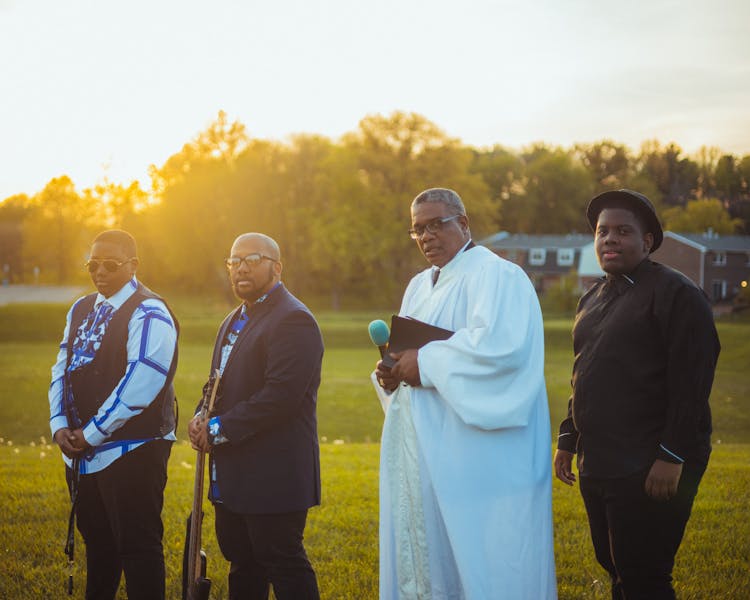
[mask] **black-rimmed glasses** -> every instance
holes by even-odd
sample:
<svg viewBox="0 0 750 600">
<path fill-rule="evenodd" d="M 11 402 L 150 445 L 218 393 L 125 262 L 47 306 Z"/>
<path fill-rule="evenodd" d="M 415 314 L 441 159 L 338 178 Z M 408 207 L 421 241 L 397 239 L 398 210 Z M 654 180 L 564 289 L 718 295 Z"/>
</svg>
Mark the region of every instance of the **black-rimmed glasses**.
<svg viewBox="0 0 750 600">
<path fill-rule="evenodd" d="M 435 219 L 423 225 L 416 225 L 408 231 L 411 238 L 415 240 L 421 238 L 425 231 L 431 234 L 435 234 L 442 231 L 444 224 L 463 215 L 459 214 L 458 214 L 447 217 Z"/>
<path fill-rule="evenodd" d="M 232 269 L 238 269 L 243 262 L 250 268 L 253 268 L 259 265 L 262 260 L 268 260 L 274 262 L 278 262 L 277 260 L 271 257 L 257 253 L 253 253 L 243 257 L 234 257 L 226 258 L 225 261 L 227 268 Z"/>
<path fill-rule="evenodd" d="M 105 270 L 109 272 L 115 272 L 123 265 L 133 261 L 133 257 L 123 261 L 119 261 L 112 259 L 97 260 L 93 259 L 88 260 L 84 265 L 87 270 L 91 273 L 95 273 L 98 270 L 100 266 L 104 266 Z"/>
</svg>

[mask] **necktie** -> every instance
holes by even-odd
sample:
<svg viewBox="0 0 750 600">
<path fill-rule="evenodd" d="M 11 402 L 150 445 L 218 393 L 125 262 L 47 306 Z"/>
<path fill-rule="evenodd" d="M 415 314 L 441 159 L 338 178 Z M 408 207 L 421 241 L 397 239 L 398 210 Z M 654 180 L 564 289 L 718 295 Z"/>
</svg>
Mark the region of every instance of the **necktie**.
<svg viewBox="0 0 750 600">
<path fill-rule="evenodd" d="M 109 319 L 113 312 L 113 306 L 106 301 L 101 303 L 98 307 L 93 309 L 78 328 L 72 349 L 73 355 L 68 370 L 71 371 L 80 368 L 92 360 L 100 346 L 106 330 Z"/>
<path fill-rule="evenodd" d="M 440 270 L 441 269 L 437 268 L 433 270 L 432 275 L 432 283 L 433 287 L 435 286 L 437 282 L 440 275 Z"/>
</svg>

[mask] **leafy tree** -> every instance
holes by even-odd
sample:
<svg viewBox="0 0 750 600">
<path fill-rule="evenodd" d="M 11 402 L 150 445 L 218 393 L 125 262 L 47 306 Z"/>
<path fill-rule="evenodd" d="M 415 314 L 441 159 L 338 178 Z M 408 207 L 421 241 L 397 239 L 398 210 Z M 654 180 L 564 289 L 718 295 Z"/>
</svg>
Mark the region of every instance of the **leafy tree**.
<svg viewBox="0 0 750 600">
<path fill-rule="evenodd" d="M 740 175 L 742 182 L 742 189 L 743 195 L 747 197 L 750 192 L 750 154 L 744 155 L 737 165 L 737 170 Z"/>
<path fill-rule="evenodd" d="M 588 231 L 588 226 L 585 217 L 585 208 L 592 195 L 593 183 L 586 170 L 574 157 L 572 153 L 559 148 L 553 148 L 538 144 L 524 151 L 523 158 L 525 163 L 523 189 L 516 193 L 512 193 L 510 198 L 502 204 L 502 213 L 504 225 L 513 232 L 533 233 L 557 233 L 579 231 Z"/>
<path fill-rule="evenodd" d="M 191 141 L 182 146 L 181 151 L 169 158 L 161 168 L 151 165 L 150 172 L 154 192 L 158 197 L 169 185 L 182 181 L 191 170 L 207 163 L 216 162 L 231 166 L 250 142 L 244 125 L 238 121 L 229 122 L 225 111 L 220 111 L 215 119 Z"/>
<path fill-rule="evenodd" d="M 27 214 L 24 223 L 24 256 L 26 267 L 39 266 L 43 277 L 59 284 L 87 279 L 82 267 L 86 257 L 94 231 L 101 229 L 101 225 L 95 199 L 79 195 L 71 179 L 67 175 L 50 180 L 43 190 L 32 198 L 30 203 L 31 209 Z"/>
<path fill-rule="evenodd" d="M 737 164 L 737 168 L 741 181 L 741 189 L 740 198 L 735 202 L 730 204 L 729 209 L 731 215 L 742 220 L 743 224 L 741 233 L 750 234 L 750 155 L 745 155 Z"/>
<path fill-rule="evenodd" d="M 714 178 L 717 197 L 728 204 L 738 200 L 742 187 L 742 175 L 737 166 L 735 157 L 731 155 L 724 155 L 719 158 L 716 165 Z"/>
<path fill-rule="evenodd" d="M 567 149 L 538 144 L 517 152 L 498 145 L 485 150 L 467 147 L 420 114 L 403 112 L 365 116 L 354 130 L 335 142 L 318 135 L 296 135 L 284 143 L 251 139 L 242 123 L 230 121 L 223 112 L 160 167 L 151 166 L 151 190 L 143 190 L 137 182 L 122 185 L 105 180 L 79 195 L 69 177 L 54 178 L 36 197 L 0 204 L 0 259 L 45 266 L 44 278 L 61 282 L 84 278 L 78 264 L 84 260 L 92 234 L 108 226 L 126 229 L 136 236 L 143 261 L 138 272 L 156 285 L 196 291 L 219 290 L 231 295 L 222 261 L 237 234 L 259 230 L 276 238 L 282 249 L 285 281 L 298 293 L 330 298 L 335 307 L 353 298 L 367 298 L 371 304 L 397 304 L 409 276 L 426 265 L 408 234 L 410 202 L 417 193 L 431 186 L 455 188 L 466 204 L 475 240 L 502 228 L 513 232 L 558 233 L 589 230 L 583 213 L 591 196 L 604 190 L 628 187 L 646 194 L 672 229 L 730 231 L 750 223 L 750 155 L 739 159 L 712 148 L 702 148 L 695 158 L 685 158 L 677 145 L 645 142 L 636 157 L 623 145 L 608 139 Z M 716 200 L 692 202 L 696 198 L 720 198 Z"/>
<path fill-rule="evenodd" d="M 220 112 L 217 119 L 159 168 L 151 166 L 152 186 L 157 202 L 141 225 L 145 237 L 150 240 L 149 249 L 153 261 L 143 264 L 143 272 L 157 274 L 160 281 L 180 288 L 195 291 L 225 287 L 226 281 L 222 261 L 231 244 L 233 231 L 237 231 L 236 218 L 241 211 L 237 210 L 247 195 L 237 193 L 241 180 L 237 168 L 241 155 L 249 149 L 249 141 L 241 123 L 228 123 L 225 113 Z"/>
<path fill-rule="evenodd" d="M 723 155 L 719 148 L 715 147 L 702 146 L 696 154 L 695 160 L 699 174 L 699 196 L 705 198 L 712 197 L 716 197 L 716 186 L 715 177 L 716 167 L 720 157 Z"/>
<path fill-rule="evenodd" d="M 106 179 L 102 182 L 97 184 L 92 188 L 84 189 L 83 194 L 89 204 L 99 206 L 100 212 L 99 218 L 103 226 L 107 228 L 124 229 L 129 231 L 136 214 L 147 209 L 149 201 L 148 193 L 143 190 L 138 182 L 134 181 L 127 185 L 114 183 Z"/>
<path fill-rule="evenodd" d="M 595 184 L 593 192 L 595 194 L 608 190 L 626 187 L 630 177 L 631 163 L 628 149 L 623 145 L 610 140 L 603 140 L 592 144 L 579 144 L 574 146 L 574 153 L 591 176 Z"/>
<path fill-rule="evenodd" d="M 725 234 L 733 234 L 742 224 L 741 219 L 732 219 L 719 199 L 702 199 L 688 202 L 686 208 L 674 207 L 666 209 L 663 214 L 666 228 L 672 231 L 687 233 L 698 233 L 706 231 L 710 228 L 716 233 Z"/>
<path fill-rule="evenodd" d="M 512 208 L 512 198 L 522 193 L 524 163 L 518 154 L 501 146 L 495 146 L 488 150 L 475 150 L 470 171 L 481 176 L 488 189 L 489 197 L 492 203 L 498 207 L 497 221 L 504 230 L 515 226 Z"/>
<path fill-rule="evenodd" d="M 0 205 L 0 268 L 2 268 L 2 278 L 8 278 L 10 284 L 24 279 L 23 264 L 23 222 L 29 210 L 29 198 L 24 194 L 7 197 Z"/>
<path fill-rule="evenodd" d="M 381 218 L 377 199 L 357 169 L 357 157 L 342 146 L 329 143 L 324 148 L 319 146 L 314 170 L 309 171 L 309 184 L 298 190 L 303 196 L 300 208 L 299 237 L 304 245 L 304 253 L 291 268 L 295 273 L 299 271 L 307 275 L 301 286 L 321 297 L 329 297 L 332 308 L 339 308 L 348 297 L 377 298 L 379 279 L 372 253 L 379 241 L 376 237 Z M 298 137 L 296 145 L 302 141 Z"/>
<path fill-rule="evenodd" d="M 358 172 L 368 190 L 367 198 L 376 201 L 376 214 L 369 224 L 369 238 L 373 245 L 367 251 L 376 272 L 382 274 L 378 279 L 379 294 L 393 304 L 398 302 L 406 282 L 415 271 L 424 267 L 424 262 L 406 232 L 410 223 L 410 202 L 418 192 L 431 187 L 447 187 L 457 190 L 467 207 L 474 237 L 478 238 L 496 228 L 497 207 L 487 195 L 487 188 L 481 176 L 469 171 L 473 157 L 471 150 L 461 145 L 459 140 L 449 137 L 435 125 L 420 115 L 412 113 L 394 112 L 390 116 L 372 115 L 360 121 L 358 130 L 344 137 L 344 147 L 356 157 Z"/>
<path fill-rule="evenodd" d="M 661 196 L 657 201 L 662 201 L 669 206 L 683 205 L 689 200 L 695 197 L 699 179 L 700 171 L 697 164 L 688 158 L 680 158 L 682 151 L 680 147 L 672 143 L 663 148 L 658 141 L 650 141 L 644 143 L 641 148 L 641 152 L 637 160 L 639 167 L 638 171 L 648 176 L 655 184 Z"/>
<path fill-rule="evenodd" d="M 277 190 L 275 194 L 277 198 L 271 205 L 274 223 L 269 223 L 265 232 L 273 236 L 280 244 L 285 260 L 284 279 L 296 290 L 307 290 L 320 293 L 329 285 L 343 277 L 348 265 L 347 248 L 332 249 L 334 253 L 321 252 L 321 246 L 316 243 L 319 238 L 333 235 L 332 227 L 344 225 L 337 218 L 341 199 L 329 185 L 331 179 L 325 176 L 336 148 L 327 137 L 314 135 L 298 135 L 292 137 L 289 145 L 279 149 L 273 180 Z M 349 173 L 337 171 L 334 177 L 345 178 Z"/>
</svg>

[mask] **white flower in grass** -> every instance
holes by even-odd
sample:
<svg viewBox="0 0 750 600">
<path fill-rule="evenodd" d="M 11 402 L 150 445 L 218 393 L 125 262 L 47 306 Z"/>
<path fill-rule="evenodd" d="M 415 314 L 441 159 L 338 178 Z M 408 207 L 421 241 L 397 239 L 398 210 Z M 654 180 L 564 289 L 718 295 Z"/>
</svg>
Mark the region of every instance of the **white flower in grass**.
<svg viewBox="0 0 750 600">
<path fill-rule="evenodd" d="M 47 443 L 45 436 L 40 436 L 39 440 L 41 445 L 46 445 Z"/>
<path fill-rule="evenodd" d="M 40 459 L 44 459 L 46 456 L 46 452 L 42 451 L 40 453 Z"/>
<path fill-rule="evenodd" d="M 35 447 L 36 445 L 34 441 L 31 441 L 30 443 L 30 447 Z"/>
<path fill-rule="evenodd" d="M 7 442 L 7 446 L 13 446 L 13 444 L 12 440 L 8 440 Z"/>
<path fill-rule="evenodd" d="M 327 442 L 327 436 L 323 436 L 322 435 L 321 440 L 323 443 Z"/>
<path fill-rule="evenodd" d="M 19 454 L 20 450 L 18 448 L 14 448 L 14 452 L 15 454 Z"/>
<path fill-rule="evenodd" d="M 346 442 L 342 439 L 335 439 L 333 442 L 334 445 L 342 445 Z"/>
</svg>

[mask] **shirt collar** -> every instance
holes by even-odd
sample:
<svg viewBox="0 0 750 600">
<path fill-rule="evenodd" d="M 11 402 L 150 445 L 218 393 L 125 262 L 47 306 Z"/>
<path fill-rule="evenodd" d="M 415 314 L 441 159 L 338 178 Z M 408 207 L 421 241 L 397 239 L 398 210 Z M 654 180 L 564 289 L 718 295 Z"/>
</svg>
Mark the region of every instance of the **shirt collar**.
<svg viewBox="0 0 750 600">
<path fill-rule="evenodd" d="M 448 272 L 452 269 L 454 265 L 458 263 L 470 244 L 472 244 L 472 239 L 469 239 L 443 267 L 439 268 L 434 266 L 431 268 L 431 272 L 438 270 L 442 273 Z"/>
<path fill-rule="evenodd" d="M 98 293 L 95 301 L 95 308 L 98 309 L 101 304 L 105 301 L 116 310 L 120 308 L 135 292 L 138 286 L 137 278 L 133 277 L 130 281 L 126 283 L 123 287 L 114 294 L 108 298 L 106 298 L 100 293 Z"/>
<path fill-rule="evenodd" d="M 260 304 L 264 303 L 267 299 L 275 290 L 281 286 L 282 282 L 278 281 L 270 290 L 252 302 L 250 306 L 248 306 L 247 302 L 243 302 L 242 309 L 246 315 L 249 308 L 256 304 Z"/>
<path fill-rule="evenodd" d="M 649 258 L 645 258 L 642 262 L 638 264 L 634 270 L 630 273 L 613 275 L 607 274 L 605 276 L 605 281 L 611 282 L 618 281 L 622 281 L 630 285 L 633 285 L 642 278 L 647 266 L 650 262 Z"/>
</svg>

